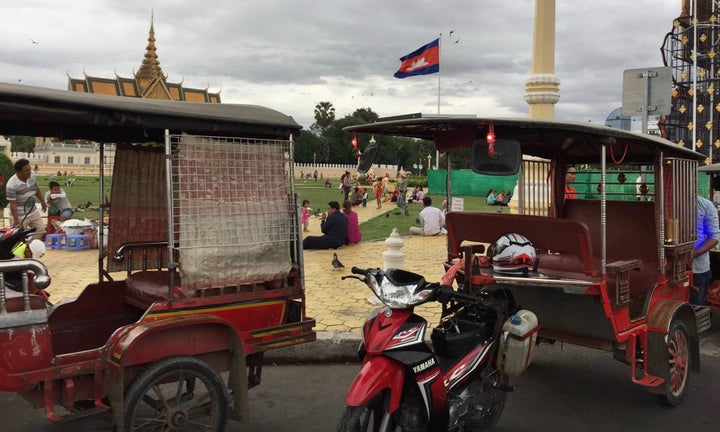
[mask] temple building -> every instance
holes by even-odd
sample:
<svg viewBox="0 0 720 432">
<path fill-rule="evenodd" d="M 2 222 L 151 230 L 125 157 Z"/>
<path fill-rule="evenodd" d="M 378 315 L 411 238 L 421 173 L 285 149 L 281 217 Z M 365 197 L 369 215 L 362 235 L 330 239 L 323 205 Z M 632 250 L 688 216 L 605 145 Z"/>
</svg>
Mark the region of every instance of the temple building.
<svg viewBox="0 0 720 432">
<path fill-rule="evenodd" d="M 139 70 L 130 78 L 123 77 L 107 78 L 94 77 L 86 75 L 82 78 L 76 78 L 68 77 L 68 90 L 73 91 L 109 95 L 194 102 L 221 103 L 220 93 L 210 93 L 207 88 L 203 89 L 188 88 L 184 87 L 182 82 L 176 83 L 167 83 L 167 77 L 161 69 L 155 44 L 155 35 L 152 21 L 145 54 Z"/>
<path fill-rule="evenodd" d="M 153 21 L 151 21 L 147 47 L 139 70 L 130 78 L 117 76 L 113 78 L 94 77 L 86 75 L 82 78 L 73 78 L 68 75 L 68 90 L 73 91 L 118 96 L 206 103 L 221 103 L 220 92 L 212 93 L 205 89 L 187 88 L 181 83 L 169 83 L 160 66 L 157 53 Z M 37 165 L 42 173 L 63 173 L 84 174 L 97 173 L 102 162 L 107 173 L 111 175 L 114 162 L 114 146 L 106 146 L 104 160 L 100 161 L 97 145 L 91 142 L 77 141 L 54 142 L 52 138 L 36 138 L 35 153 L 13 153 L 10 159 L 28 158 L 33 166 Z"/>
</svg>

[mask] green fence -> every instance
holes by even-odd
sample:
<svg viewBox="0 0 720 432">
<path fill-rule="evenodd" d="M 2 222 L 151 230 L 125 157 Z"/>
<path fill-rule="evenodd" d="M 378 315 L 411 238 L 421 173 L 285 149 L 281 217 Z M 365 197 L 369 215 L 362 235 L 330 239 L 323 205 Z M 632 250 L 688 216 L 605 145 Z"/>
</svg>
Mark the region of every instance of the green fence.
<svg viewBox="0 0 720 432">
<path fill-rule="evenodd" d="M 472 196 L 487 196 L 489 189 L 494 189 L 498 192 L 502 190 L 507 191 L 513 191 L 518 179 L 518 175 L 508 176 L 495 176 L 483 175 L 475 173 L 471 170 L 452 170 L 451 185 L 453 195 Z M 428 193 L 433 194 L 446 194 L 446 170 L 430 170 L 428 180 Z"/>
<path fill-rule="evenodd" d="M 513 191 L 517 183 L 518 175 L 508 176 L 493 176 L 477 174 L 470 170 L 452 170 L 451 186 L 454 195 L 471 196 L 487 196 L 489 189 Z M 577 181 L 574 185 L 578 194 L 578 198 L 593 199 L 600 199 L 597 190 L 597 186 L 600 182 L 600 172 L 578 172 Z M 623 200 L 637 200 L 637 189 L 636 180 L 638 175 L 628 175 L 624 183 L 619 184 L 611 171 L 608 175 L 608 194 L 623 194 Z M 446 170 L 430 170 L 428 177 L 428 194 L 446 194 Z M 708 198 L 710 177 L 705 173 L 698 173 L 697 188 L 698 195 Z M 647 174 L 646 182 L 653 185 L 654 179 L 654 174 Z M 619 199 L 619 195 L 612 198 Z"/>
</svg>

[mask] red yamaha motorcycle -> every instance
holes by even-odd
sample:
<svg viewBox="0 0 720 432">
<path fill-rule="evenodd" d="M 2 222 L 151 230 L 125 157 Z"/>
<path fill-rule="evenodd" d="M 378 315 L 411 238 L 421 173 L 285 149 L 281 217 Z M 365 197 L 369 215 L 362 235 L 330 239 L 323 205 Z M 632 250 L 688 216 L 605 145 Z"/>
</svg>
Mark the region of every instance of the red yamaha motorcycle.
<svg viewBox="0 0 720 432">
<path fill-rule="evenodd" d="M 363 326 L 363 341 L 360 347 L 361 368 L 346 396 L 347 407 L 339 423 L 338 432 L 379 431 L 457 431 L 489 429 L 498 421 L 504 408 L 507 392 L 515 390 L 507 378 L 525 371 L 538 323 L 530 311 L 519 311 L 509 291 L 492 284 L 485 285 L 476 295 L 454 290 L 451 286 L 426 282 L 421 275 L 402 270 L 359 269 L 353 266 L 352 275 L 341 278 L 354 278 L 366 283 L 386 306 L 373 311 Z M 428 321 L 413 313 L 414 306 L 436 300 L 444 306 L 441 321 L 431 334 L 432 349 L 424 340 Z"/>
</svg>

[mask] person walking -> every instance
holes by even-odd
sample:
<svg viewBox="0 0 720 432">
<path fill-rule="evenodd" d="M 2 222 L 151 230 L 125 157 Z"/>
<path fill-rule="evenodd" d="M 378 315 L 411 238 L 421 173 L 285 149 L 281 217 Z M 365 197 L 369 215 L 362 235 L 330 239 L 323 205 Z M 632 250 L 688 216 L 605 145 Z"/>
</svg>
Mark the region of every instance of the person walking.
<svg viewBox="0 0 720 432">
<path fill-rule="evenodd" d="M 382 180 L 382 178 L 377 178 L 374 183 L 373 186 L 375 196 L 377 204 L 377 209 L 381 209 L 382 207 L 382 198 L 384 190 L 384 184 Z"/>
<path fill-rule="evenodd" d="M 306 199 L 302 201 L 301 216 L 301 223 L 303 228 L 303 232 L 309 232 L 309 225 L 310 209 L 309 204 L 310 206 L 310 201 Z"/>
<path fill-rule="evenodd" d="M 424 209 L 419 213 L 419 221 L 422 226 L 420 227 L 410 227 L 410 234 L 417 235 L 431 236 L 440 234 L 443 226 L 445 225 L 445 216 L 443 212 L 436 207 L 432 207 L 432 201 L 431 197 L 427 196 L 423 198 Z"/>
<path fill-rule="evenodd" d="M 407 193 L 408 181 L 406 172 L 402 172 L 400 175 L 400 181 L 398 182 L 397 189 L 398 193 L 397 200 L 397 207 L 405 211 L 405 215 L 409 215 L 407 207 Z"/>
<path fill-rule="evenodd" d="M 344 201 L 347 201 L 349 198 L 350 191 L 352 187 L 352 179 L 351 175 L 349 171 L 345 171 L 345 173 L 342 179 L 341 178 L 342 189 L 344 196 Z"/>
<path fill-rule="evenodd" d="M 691 288 L 690 303 L 694 305 L 704 306 L 706 302 L 707 289 L 712 276 L 710 261 L 709 251 L 716 247 L 720 239 L 720 230 L 718 220 L 718 210 L 712 202 L 705 198 L 697 196 L 697 228 L 698 234 L 693 254 L 693 287 Z"/>
<path fill-rule="evenodd" d="M 34 196 L 40 202 L 43 212 L 47 210 L 47 206 L 37 182 L 37 179 L 32 170 L 30 163 L 27 159 L 20 159 L 14 163 L 15 174 L 8 181 L 6 187 L 6 198 L 9 202 L 14 225 L 19 225 L 24 218 L 23 226 L 37 228 L 32 237 L 34 239 L 43 239 L 45 232 L 45 225 L 39 212 L 36 208 L 32 208 L 26 216 L 24 206 L 27 199 Z"/>
</svg>

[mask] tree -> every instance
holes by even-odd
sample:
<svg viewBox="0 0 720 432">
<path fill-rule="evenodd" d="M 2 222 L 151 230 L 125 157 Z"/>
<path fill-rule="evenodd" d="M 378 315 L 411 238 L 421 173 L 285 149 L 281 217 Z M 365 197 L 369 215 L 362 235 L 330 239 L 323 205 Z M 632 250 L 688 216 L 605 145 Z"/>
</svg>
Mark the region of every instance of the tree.
<svg viewBox="0 0 720 432">
<path fill-rule="evenodd" d="M 363 120 L 363 123 L 370 123 L 375 122 L 379 119 L 379 115 L 373 111 L 369 108 L 363 108 L 357 109 L 353 112 L 352 117 Z"/>
<path fill-rule="evenodd" d="M 15 173 L 14 166 L 11 160 L 4 154 L 0 153 L 0 173 L 2 173 L 4 177 L 6 183 Z M 4 185 L 0 187 L 0 209 L 4 209 L 8 204 L 6 197 L 6 189 Z"/>
<path fill-rule="evenodd" d="M 325 163 L 328 159 L 328 152 L 327 143 L 324 137 L 320 137 L 306 130 L 302 130 L 299 137 L 295 140 L 294 147 L 294 161 L 301 163 Z"/>
<path fill-rule="evenodd" d="M 315 122 L 310 127 L 311 131 L 320 136 L 324 136 L 326 131 L 335 121 L 335 108 L 333 107 L 331 102 L 320 102 L 315 107 L 314 112 Z"/>
<path fill-rule="evenodd" d="M 35 138 L 27 136 L 9 136 L 8 139 L 11 143 L 11 152 L 25 152 L 30 153 L 34 152 L 35 142 Z"/>
</svg>

